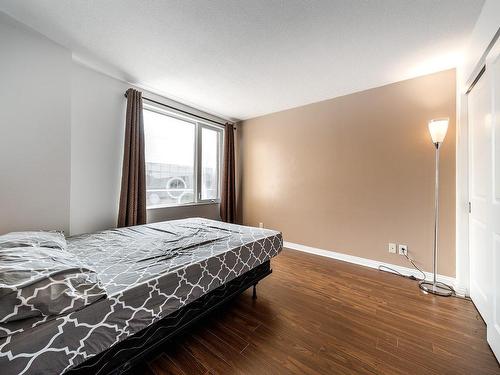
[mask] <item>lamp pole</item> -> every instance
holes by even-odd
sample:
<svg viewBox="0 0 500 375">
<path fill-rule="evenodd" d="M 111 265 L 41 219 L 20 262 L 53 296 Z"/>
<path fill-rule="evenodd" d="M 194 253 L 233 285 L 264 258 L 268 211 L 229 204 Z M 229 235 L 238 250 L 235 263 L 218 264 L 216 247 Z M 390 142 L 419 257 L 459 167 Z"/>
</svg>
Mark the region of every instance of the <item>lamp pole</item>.
<svg viewBox="0 0 500 375">
<path fill-rule="evenodd" d="M 437 281 L 438 244 L 439 220 L 439 171 L 440 151 L 440 147 L 444 138 L 443 134 L 441 141 L 433 141 L 435 148 L 435 176 L 434 219 L 433 259 L 433 278 L 432 282 L 424 280 L 419 283 L 419 287 L 426 292 L 437 295 L 444 296 L 451 296 L 454 292 L 451 287 L 443 283 Z M 433 130 L 430 121 L 429 128 L 431 132 L 431 136 L 434 138 Z M 446 134 L 447 126 L 446 122 L 446 129 L 444 134 Z"/>
<path fill-rule="evenodd" d="M 435 149 L 436 147 L 435 156 L 435 190 L 434 209 L 435 219 L 434 228 L 433 251 L 433 284 L 436 285 L 437 283 L 436 277 L 437 273 L 437 267 L 438 245 L 439 218 L 439 171 L 440 149 L 440 143 L 435 143 Z"/>
</svg>

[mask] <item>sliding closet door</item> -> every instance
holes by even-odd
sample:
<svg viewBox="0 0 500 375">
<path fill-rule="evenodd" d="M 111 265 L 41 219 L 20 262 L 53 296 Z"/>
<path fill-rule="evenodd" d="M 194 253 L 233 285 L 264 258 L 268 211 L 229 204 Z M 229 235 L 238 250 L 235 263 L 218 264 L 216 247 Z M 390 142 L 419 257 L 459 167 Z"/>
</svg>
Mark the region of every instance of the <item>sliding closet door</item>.
<svg viewBox="0 0 500 375">
<path fill-rule="evenodd" d="M 470 293 L 473 301 L 487 324 L 487 334 L 488 342 L 496 356 L 500 359 L 500 59 L 499 54 L 500 44 L 498 41 L 486 59 L 485 72 L 469 94 L 468 99 L 469 131 L 469 171 L 471 211 L 469 219 Z"/>
<path fill-rule="evenodd" d="M 492 160 L 492 202 L 491 207 L 493 254 L 493 283 L 492 287 L 493 291 L 493 309 L 487 332 L 489 343 L 498 360 L 500 357 L 500 52 L 500 42 L 497 41 L 496 45 L 487 61 L 488 76 L 491 81 L 491 103 L 492 109 L 490 113 L 493 139 L 492 148 L 493 159 Z"/>
<path fill-rule="evenodd" d="M 492 251 L 492 234 L 490 209 L 492 194 L 492 172 L 492 132 L 490 111 L 491 107 L 491 92 L 486 72 L 479 80 L 468 95 L 469 143 L 469 172 L 471 212 L 469 216 L 469 245 L 470 267 L 470 295 L 484 320 L 488 323 L 492 309 L 492 287 L 493 282 L 492 263 L 493 256 Z"/>
</svg>

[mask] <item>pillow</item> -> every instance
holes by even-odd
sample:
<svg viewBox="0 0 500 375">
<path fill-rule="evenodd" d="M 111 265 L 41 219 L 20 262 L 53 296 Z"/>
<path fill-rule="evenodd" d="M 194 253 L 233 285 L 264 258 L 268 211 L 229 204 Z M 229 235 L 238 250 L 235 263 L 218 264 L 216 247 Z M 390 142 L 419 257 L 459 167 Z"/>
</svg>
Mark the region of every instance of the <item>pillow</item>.
<svg viewBox="0 0 500 375">
<path fill-rule="evenodd" d="M 64 236 L 61 232 L 51 231 L 27 231 L 23 232 L 13 232 L 0 236 L 0 249 L 19 247 L 41 247 L 65 250 L 67 246 L 66 240 Z"/>
<path fill-rule="evenodd" d="M 0 248 L 0 323 L 6 323 L 34 317 L 38 317 L 43 320 L 49 317 L 67 313 L 78 310 L 106 296 L 105 291 L 96 272 L 87 267 L 72 253 L 59 249 L 59 248 L 32 247 Z"/>
</svg>

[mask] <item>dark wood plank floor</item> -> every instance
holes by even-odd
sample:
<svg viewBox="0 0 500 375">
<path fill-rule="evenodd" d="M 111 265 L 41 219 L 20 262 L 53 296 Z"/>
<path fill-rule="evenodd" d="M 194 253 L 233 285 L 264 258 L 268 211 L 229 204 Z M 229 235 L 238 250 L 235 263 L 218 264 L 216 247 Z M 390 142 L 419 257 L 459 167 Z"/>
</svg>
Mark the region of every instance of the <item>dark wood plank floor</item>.
<svg viewBox="0 0 500 375">
<path fill-rule="evenodd" d="M 500 374 L 500 368 L 486 342 L 486 327 L 470 301 L 454 298 L 441 298 L 421 293 L 415 282 L 367 268 L 285 249 L 272 263 L 274 273 L 259 284 L 257 301 L 251 300 L 251 290 L 247 291 L 222 310 L 196 326 L 189 334 L 183 336 L 166 346 L 163 353 L 137 369 L 134 373 L 151 374 L 364 374 Z"/>
</svg>

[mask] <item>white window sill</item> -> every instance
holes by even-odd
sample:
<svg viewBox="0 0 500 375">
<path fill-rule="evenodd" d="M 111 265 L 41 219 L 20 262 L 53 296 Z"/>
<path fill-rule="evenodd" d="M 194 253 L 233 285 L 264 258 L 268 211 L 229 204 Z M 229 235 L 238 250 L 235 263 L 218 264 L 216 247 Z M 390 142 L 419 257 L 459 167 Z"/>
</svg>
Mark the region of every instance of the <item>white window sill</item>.
<svg viewBox="0 0 500 375">
<path fill-rule="evenodd" d="M 149 210 L 163 209 L 174 208 L 190 207 L 195 206 L 212 205 L 216 205 L 220 204 L 220 203 L 219 199 L 215 201 L 208 201 L 180 204 L 160 205 L 150 206 L 145 209 Z"/>
</svg>

